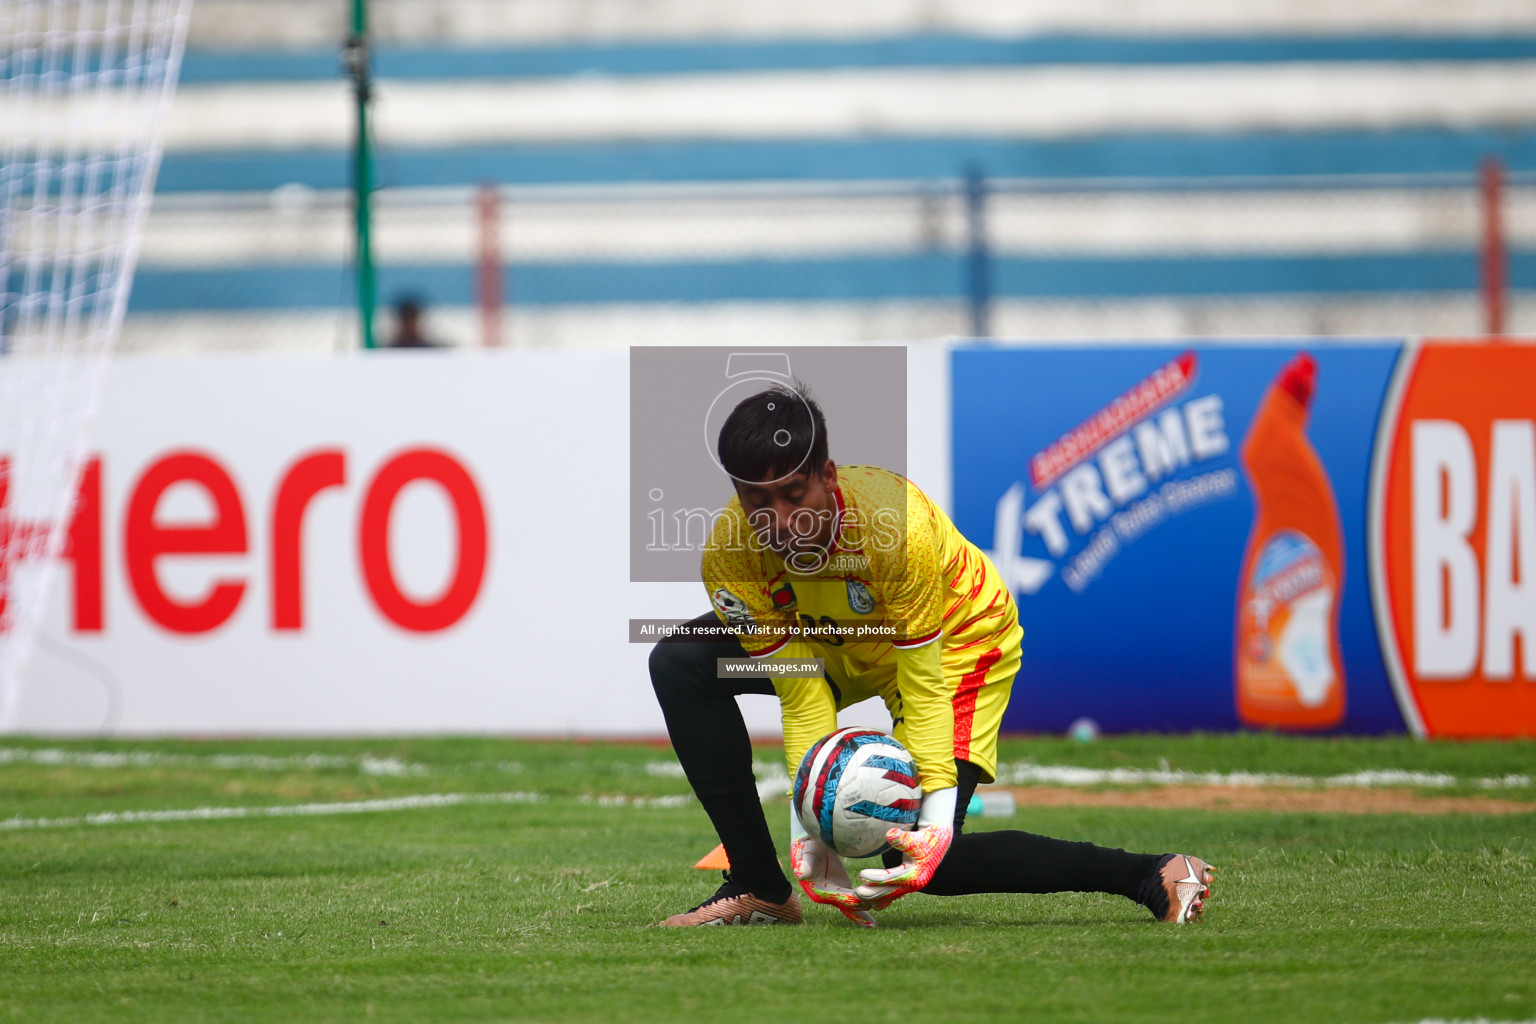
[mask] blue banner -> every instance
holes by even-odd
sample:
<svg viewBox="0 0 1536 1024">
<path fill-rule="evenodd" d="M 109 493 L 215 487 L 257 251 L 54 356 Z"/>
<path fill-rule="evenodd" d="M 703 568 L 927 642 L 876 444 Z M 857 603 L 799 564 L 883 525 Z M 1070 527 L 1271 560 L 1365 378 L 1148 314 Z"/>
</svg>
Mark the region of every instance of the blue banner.
<svg viewBox="0 0 1536 1024">
<path fill-rule="evenodd" d="M 1373 442 L 1380 409 L 1403 339 L 1322 342 L 1310 339 L 1287 343 L 1072 348 L 969 346 L 954 349 L 952 371 L 954 518 L 961 531 L 988 551 L 1013 587 L 1025 629 L 1023 663 L 1003 725 L 1009 730 L 1060 732 L 1082 716 L 1106 731 L 1182 731 L 1272 727 L 1316 732 L 1385 733 L 1405 730 L 1381 656 L 1370 600 L 1366 527 Z"/>
</svg>

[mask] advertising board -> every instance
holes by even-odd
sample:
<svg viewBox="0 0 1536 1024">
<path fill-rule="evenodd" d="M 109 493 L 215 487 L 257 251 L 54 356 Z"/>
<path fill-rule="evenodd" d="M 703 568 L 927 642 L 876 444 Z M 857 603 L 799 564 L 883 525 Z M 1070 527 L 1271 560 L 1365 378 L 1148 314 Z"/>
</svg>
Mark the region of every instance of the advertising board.
<svg viewBox="0 0 1536 1024">
<path fill-rule="evenodd" d="M 1473 344 L 1441 341 L 1409 347 L 1398 365 L 1381 419 L 1371 508 L 1372 586 L 1384 654 L 1408 727 L 1423 734 L 1444 737 L 1536 735 L 1536 424 L 1536 347 L 1520 344 Z"/>
<path fill-rule="evenodd" d="M 128 357 L 115 362 L 66 557 L 55 580 L 49 616 L 21 689 L 16 727 L 23 731 L 122 734 L 476 732 L 532 734 L 655 734 L 661 728 L 645 670 L 646 647 L 626 642 L 627 588 L 627 353 L 380 353 L 358 356 Z M 697 584 L 676 604 L 687 610 L 704 602 Z M 668 594 L 656 593 L 664 613 L 677 613 Z"/>
<path fill-rule="evenodd" d="M 1293 341 L 1085 347 L 961 346 L 953 352 L 953 487 L 956 524 L 989 552 L 1013 586 L 1026 630 L 1024 662 L 1006 723 L 1010 729 L 1060 731 L 1082 716 L 1111 731 L 1263 728 L 1313 732 L 1536 735 L 1536 349 L 1524 344 L 1300 339 Z"/>
<path fill-rule="evenodd" d="M 65 555 L 58 563 L 47 616 L 21 687 L 13 729 L 23 732 L 127 735 L 485 733 L 528 735 L 657 737 L 666 731 L 646 670 L 652 639 L 630 635 L 634 621 L 691 619 L 710 608 L 694 551 L 635 581 L 630 540 L 652 523 L 656 510 L 647 489 L 631 504 L 633 438 L 653 444 L 651 469 L 706 459 L 704 417 L 737 350 L 700 348 L 693 361 L 714 387 L 688 393 L 703 404 L 687 413 L 674 350 L 634 350 L 655 373 L 634 378 L 632 351 L 381 352 L 346 355 L 127 356 L 114 360 Z M 840 412 L 832 442 L 843 458 L 888 460 L 905 449 L 911 473 L 942 501 L 948 488 L 947 350 L 938 343 L 885 352 L 890 389 L 876 396 L 897 415 L 912 410 L 911 443 L 856 415 L 846 389 L 869 389 L 870 351 L 848 365 L 832 350 L 793 349 L 794 372 L 822 383 Z M 632 428 L 634 386 L 683 430 L 682 441 Z M 730 499 L 729 479 L 717 469 L 701 476 L 680 520 Z M 777 701 L 756 695 L 741 699 L 747 724 L 755 737 L 779 733 Z M 0 528 L 27 528 L 10 507 L 0 486 Z M 646 479 L 678 500 L 683 481 Z"/>
</svg>

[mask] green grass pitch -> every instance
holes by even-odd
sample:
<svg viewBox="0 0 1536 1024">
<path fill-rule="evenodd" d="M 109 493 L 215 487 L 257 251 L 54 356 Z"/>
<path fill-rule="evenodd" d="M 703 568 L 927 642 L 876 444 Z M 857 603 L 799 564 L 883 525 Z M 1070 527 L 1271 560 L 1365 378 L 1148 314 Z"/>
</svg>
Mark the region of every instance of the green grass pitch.
<svg viewBox="0 0 1536 1024">
<path fill-rule="evenodd" d="M 1425 1020 L 1531 1021 L 1536 1011 L 1536 814 L 1378 815 L 1193 811 L 1156 808 L 1023 808 L 1013 819 L 977 819 L 974 828 L 1013 827 L 1140 850 L 1198 852 L 1220 868 L 1204 922 L 1182 927 L 1159 925 L 1127 900 L 1091 894 L 904 899 L 868 933 L 815 906 L 802 927 L 654 929 L 655 920 L 700 901 L 719 879 L 689 866 L 716 842 L 665 747 L 469 739 L 106 742 L 0 738 L 0 1021 L 767 1021 L 1029 1021 L 1414 1022 Z M 1056 765 L 1336 774 L 1370 768 L 1443 773 L 1433 792 L 1484 795 L 1482 780 L 1536 773 L 1536 743 L 1423 744 L 1409 740 L 1298 740 L 1267 736 L 1133 736 L 1080 745 L 1058 739 L 1008 740 L 1003 757 Z M 290 813 L 296 806 L 364 802 L 425 794 L 521 794 L 532 803 L 476 802 L 314 815 Z M 135 812 L 241 808 L 241 818 L 135 817 Z M 1536 786 L 1516 780 L 1492 796 L 1536 803 Z M 781 800 L 768 808 L 775 826 L 786 814 Z"/>
</svg>

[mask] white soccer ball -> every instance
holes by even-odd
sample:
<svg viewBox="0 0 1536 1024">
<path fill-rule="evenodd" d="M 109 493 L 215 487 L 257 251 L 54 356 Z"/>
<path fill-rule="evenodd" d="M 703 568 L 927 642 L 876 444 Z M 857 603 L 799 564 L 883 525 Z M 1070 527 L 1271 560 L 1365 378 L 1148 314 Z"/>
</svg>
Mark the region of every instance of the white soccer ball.
<svg viewBox="0 0 1536 1024">
<path fill-rule="evenodd" d="M 892 826 L 909 829 L 917 823 L 922 796 L 915 761 L 903 745 L 892 736 L 870 729 L 845 728 L 828 735 L 811 747 L 797 769 L 793 791 L 794 808 L 807 832 L 844 857 L 860 858 L 878 855 L 890 847 L 885 835 Z"/>
</svg>

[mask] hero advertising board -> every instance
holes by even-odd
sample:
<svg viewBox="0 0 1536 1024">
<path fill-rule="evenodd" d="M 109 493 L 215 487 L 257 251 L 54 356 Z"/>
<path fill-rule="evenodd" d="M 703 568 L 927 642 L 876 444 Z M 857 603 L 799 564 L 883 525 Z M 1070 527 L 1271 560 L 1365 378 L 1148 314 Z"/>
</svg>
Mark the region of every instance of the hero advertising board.
<svg viewBox="0 0 1536 1024">
<path fill-rule="evenodd" d="M 1480 736 L 1536 735 L 1536 346 L 1521 342 L 1301 339 L 1244 344 L 1209 342 L 1093 348 L 958 346 L 951 357 L 954 518 L 959 528 L 989 552 L 1013 588 L 1025 629 L 1024 660 L 1004 727 L 1021 731 L 1061 731 L 1084 716 L 1110 731 L 1271 728 L 1288 731 Z"/>
</svg>

